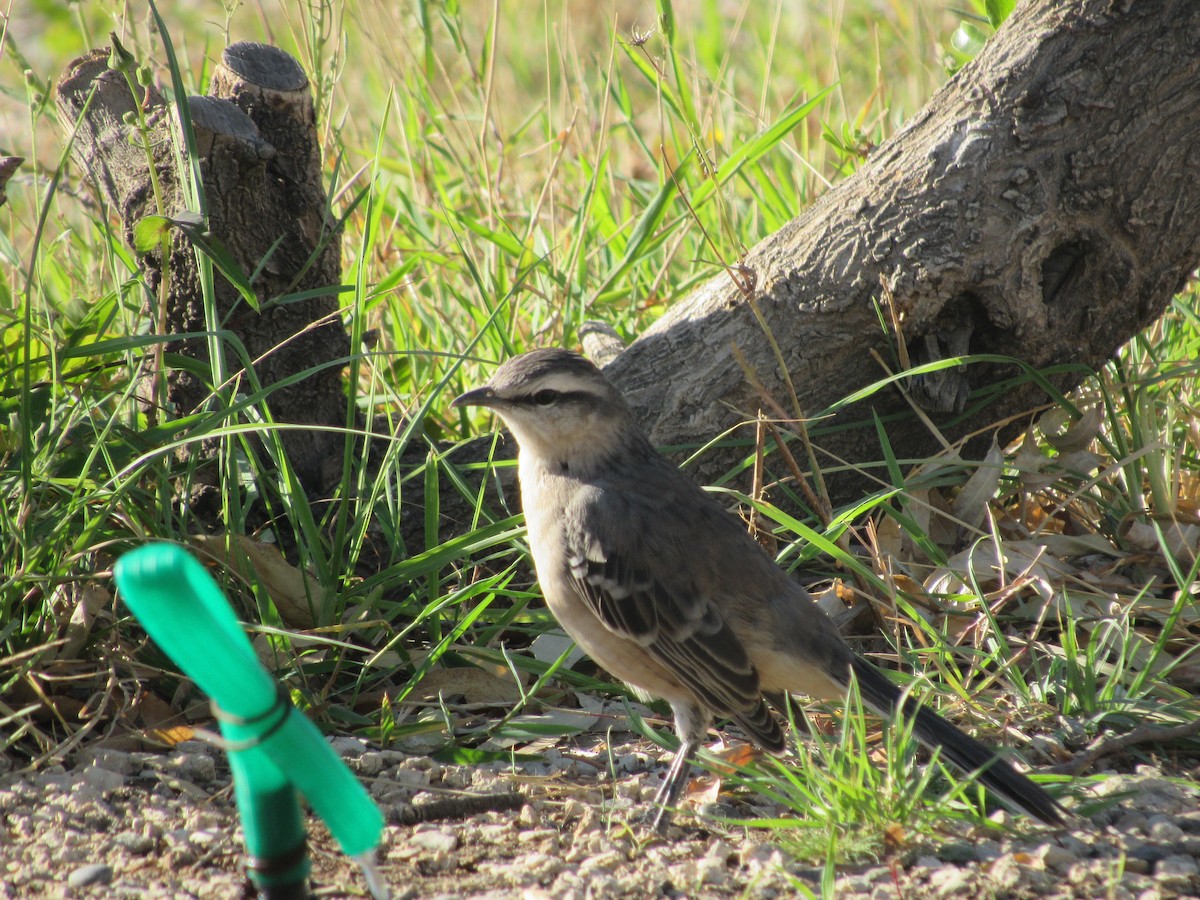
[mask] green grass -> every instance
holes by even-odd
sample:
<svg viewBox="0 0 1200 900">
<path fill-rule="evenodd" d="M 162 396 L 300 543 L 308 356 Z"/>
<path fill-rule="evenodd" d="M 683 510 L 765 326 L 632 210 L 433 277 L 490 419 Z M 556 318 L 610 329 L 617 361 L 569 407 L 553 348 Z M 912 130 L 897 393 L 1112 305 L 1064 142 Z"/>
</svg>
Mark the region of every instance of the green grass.
<svg viewBox="0 0 1200 900">
<path fill-rule="evenodd" d="M 39 762 L 121 724 L 132 686 L 151 683 L 168 699 L 180 684 L 111 595 L 110 565 L 119 553 L 149 539 L 187 541 L 202 525 L 179 499 L 198 475 L 192 449 L 207 441 L 218 447 L 220 508 L 227 530 L 288 546 L 295 582 L 283 593 L 260 569 L 233 561 L 217 567 L 227 591 L 295 700 L 326 726 L 409 748 L 498 752 L 563 730 L 547 710 L 579 693 L 620 693 L 622 689 L 527 649 L 552 623 L 529 576 L 520 519 L 486 479 L 482 491 L 445 449 L 491 424 L 446 404 L 508 355 L 535 346 L 576 343 L 581 323 L 598 317 L 633 338 L 665 309 L 797 213 L 917 110 L 945 77 L 943 47 L 962 20 L 936 2 L 757 4 L 680 3 L 671 28 L 613 7 L 407 3 L 287 4 L 266 10 L 204 3 L 161 5 L 184 90 L 200 92 L 227 38 L 272 40 L 299 57 L 314 86 L 334 213 L 344 219 L 342 313 L 353 340 L 374 329 L 378 342 L 348 361 L 346 452 L 334 497 L 314 504 L 294 484 L 262 391 L 251 384 L 235 395 L 218 371 L 202 372 L 222 406 L 184 419 L 147 415 L 136 396 L 141 375 L 164 362 L 143 307 L 153 301 L 115 219 L 62 149 L 73 123 L 56 121 L 48 89 L 67 60 L 117 33 L 136 58 L 169 86 L 166 47 L 147 18 L 97 0 L 69 5 L 29 4 L 16 12 L 0 49 L 0 150 L 29 158 L 0 213 L 0 730 L 13 754 Z M 1197 714 L 1186 683 L 1196 625 L 1196 524 L 1200 508 L 1197 296 L 1191 291 L 1025 439 L 981 466 L 954 457 L 896 460 L 880 423 L 881 458 L 865 464 L 878 487 L 851 507 L 818 517 L 792 482 L 772 486 L 771 501 L 717 488 L 729 505 L 753 506 L 776 540 L 780 562 L 875 603 L 872 649 L 901 661 L 950 715 L 1009 744 L 1035 733 L 1077 742 L 1149 717 L 1169 723 Z M 787 839 L 800 853 L 836 859 L 874 851 L 890 822 L 932 833 L 940 818 L 981 820 L 973 792 L 950 779 L 944 800 L 927 792 L 903 733 L 888 739 L 885 769 L 863 764 L 868 731 L 851 708 L 833 739 L 800 749 L 808 766 L 759 767 L 747 784 L 798 809 L 825 809 Z M 511 703 L 482 726 L 422 687 L 434 673 L 472 665 L 511 685 Z M 423 549 L 403 546 L 401 500 L 417 489 L 458 493 L 471 509 L 470 527 L 448 536 L 437 504 L 426 505 Z M 389 442 L 381 466 L 356 451 L 358 421 Z M 1077 412 L 1095 408 L 1069 439 L 1062 435 Z M 308 609 L 312 622 L 298 626 L 288 603 Z"/>
<path fill-rule="evenodd" d="M 919 746 L 904 722 L 886 723 L 881 733 L 873 734 L 856 695 L 840 712 L 840 716 L 823 723 L 808 719 L 805 737 L 798 742 L 800 766 L 791 761 L 775 761 L 747 785 L 778 802 L 787 815 L 778 820 L 748 820 L 741 823 L 746 828 L 778 830 L 784 846 L 797 857 L 815 862 L 830 860 L 840 863 L 884 859 L 906 845 L 946 830 L 948 823 L 967 817 L 978 822 L 980 807 L 971 803 L 969 786 L 961 783 L 947 789 L 945 780 L 938 784 L 939 767 L 920 764 Z M 832 733 L 823 733 L 823 727 L 832 727 Z"/>
</svg>

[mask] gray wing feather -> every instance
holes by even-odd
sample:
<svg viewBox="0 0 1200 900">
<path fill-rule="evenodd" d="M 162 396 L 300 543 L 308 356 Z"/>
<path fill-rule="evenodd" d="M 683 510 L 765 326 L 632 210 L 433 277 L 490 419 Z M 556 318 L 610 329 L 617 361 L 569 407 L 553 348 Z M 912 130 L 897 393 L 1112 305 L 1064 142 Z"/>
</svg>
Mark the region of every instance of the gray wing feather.
<svg viewBox="0 0 1200 900">
<path fill-rule="evenodd" d="M 605 509 L 587 499 L 567 513 L 567 560 L 574 586 L 604 627 L 639 644 L 658 661 L 672 670 L 713 713 L 736 720 L 765 748 L 778 751 L 784 746 L 783 732 L 763 701 L 757 672 L 740 640 L 729 626 L 715 601 L 690 578 L 684 559 L 657 557 L 631 545 L 654 522 L 633 520 L 655 518 L 636 503 L 608 494 L 604 497 Z"/>
</svg>

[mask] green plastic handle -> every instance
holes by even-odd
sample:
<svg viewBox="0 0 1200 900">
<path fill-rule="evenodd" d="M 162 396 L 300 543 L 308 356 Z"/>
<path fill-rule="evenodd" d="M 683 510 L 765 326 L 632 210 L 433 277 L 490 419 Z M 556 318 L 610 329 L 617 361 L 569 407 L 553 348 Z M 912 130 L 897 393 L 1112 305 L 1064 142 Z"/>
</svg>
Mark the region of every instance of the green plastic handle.
<svg viewBox="0 0 1200 900">
<path fill-rule="evenodd" d="M 246 847 L 248 875 L 266 900 L 288 897 L 308 897 L 307 880 L 312 866 L 307 854 L 305 826 L 296 788 L 266 754 L 254 749 L 228 753 Z M 222 725 L 223 735 L 230 740 L 229 734 Z"/>
<path fill-rule="evenodd" d="M 287 703 L 287 711 L 278 710 L 279 699 L 273 679 L 263 668 L 219 587 L 199 562 L 178 545 L 155 542 L 120 557 L 114 573 L 121 596 L 156 642 L 232 721 L 222 721 L 222 734 L 234 744 L 230 754 L 247 754 L 238 767 L 249 777 L 273 781 L 267 761 L 308 800 L 347 854 L 355 857 L 379 846 L 384 820 L 376 804 L 312 723 Z M 243 809 L 247 846 L 252 856 L 271 856 L 270 839 L 250 836 L 256 812 Z M 249 797 L 278 794 L 279 779 L 260 790 L 248 784 L 243 791 Z M 275 847 L 276 852 L 289 852 L 293 846 Z"/>
</svg>

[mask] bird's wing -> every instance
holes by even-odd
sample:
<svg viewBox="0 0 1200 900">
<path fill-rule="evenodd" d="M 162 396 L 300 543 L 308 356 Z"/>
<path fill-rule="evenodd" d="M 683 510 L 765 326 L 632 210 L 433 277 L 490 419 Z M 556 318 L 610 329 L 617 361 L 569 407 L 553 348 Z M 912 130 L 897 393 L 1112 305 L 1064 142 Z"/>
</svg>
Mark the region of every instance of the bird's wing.
<svg viewBox="0 0 1200 900">
<path fill-rule="evenodd" d="M 641 508 L 635 499 L 607 496 L 603 506 L 585 501 L 568 513 L 566 554 L 573 585 L 606 629 L 640 644 L 653 657 L 677 675 L 712 712 L 737 720 L 767 749 L 778 750 L 783 748 L 783 733 L 763 702 L 758 674 L 742 644 L 722 614 L 717 599 L 691 577 L 692 569 L 670 547 L 658 555 L 644 544 L 650 528 L 663 526 L 659 512 Z"/>
</svg>

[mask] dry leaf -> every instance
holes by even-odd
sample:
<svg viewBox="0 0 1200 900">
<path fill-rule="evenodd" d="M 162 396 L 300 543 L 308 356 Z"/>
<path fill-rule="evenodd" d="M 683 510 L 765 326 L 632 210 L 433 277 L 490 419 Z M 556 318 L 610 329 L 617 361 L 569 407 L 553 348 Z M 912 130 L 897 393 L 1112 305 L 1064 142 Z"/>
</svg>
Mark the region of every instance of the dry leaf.
<svg viewBox="0 0 1200 900">
<path fill-rule="evenodd" d="M 894 573 L 887 576 L 893 587 L 897 592 L 902 592 L 915 601 L 928 600 L 928 595 L 921 584 L 907 574 L 899 573 Z"/>
<path fill-rule="evenodd" d="M 930 535 L 933 512 L 930 496 L 932 489 L 924 488 L 917 489 L 911 489 L 907 492 L 911 501 L 906 509 L 915 525 L 916 533 Z M 906 547 L 910 544 L 909 537 L 907 532 L 903 535 Z M 899 558 L 912 558 L 911 552 L 907 552 Z"/>
<path fill-rule="evenodd" d="M 1103 409 L 1099 403 L 1081 414 L 1080 418 L 1060 434 L 1057 426 L 1067 418 L 1067 412 L 1059 408 L 1050 412 L 1061 412 L 1062 416 L 1061 421 L 1057 416 L 1049 422 L 1050 413 L 1043 416 L 1039 423 L 1047 442 L 1061 453 L 1068 454 L 1084 450 L 1090 446 L 1099 433 L 1103 418 Z M 1048 429 L 1047 424 L 1057 427 Z"/>
<path fill-rule="evenodd" d="M 829 616 L 836 619 L 846 614 L 847 606 L 837 588 L 836 584 L 833 584 L 819 594 L 812 596 L 815 603 Z"/>
<path fill-rule="evenodd" d="M 575 645 L 573 639 L 560 630 L 551 630 L 540 635 L 530 644 L 529 651 L 534 658 L 544 663 L 551 664 L 558 660 L 563 653 L 567 651 L 567 656 L 563 663 L 563 667 L 570 668 L 586 655 Z"/>
<path fill-rule="evenodd" d="M 521 699 L 521 692 L 511 676 L 506 671 L 502 674 L 485 671 L 476 667 L 435 668 L 425 675 L 410 696 L 412 700 L 434 701 L 443 698 L 462 697 L 465 704 L 483 704 L 493 706 L 510 707 Z"/>
<path fill-rule="evenodd" d="M 994 437 L 993 441 L 985 457 L 961 489 L 951 508 L 954 516 L 970 528 L 978 528 L 984 521 L 988 504 L 996 495 L 1003 472 L 1003 454 Z"/>
<path fill-rule="evenodd" d="M 372 655 L 367 661 L 367 665 L 371 667 L 386 670 L 392 670 L 400 667 L 404 661 L 400 654 L 396 651 L 392 650 L 388 650 Z"/>
<path fill-rule="evenodd" d="M 325 620 L 335 595 L 324 588 L 314 576 L 288 563 L 275 545 L 255 541 L 243 535 L 226 534 L 218 536 L 193 535 L 191 539 L 192 543 L 243 576 L 254 575 L 267 591 L 282 620 L 291 627 L 309 628 Z"/>
<path fill-rule="evenodd" d="M 69 601 L 75 605 L 64 634 L 64 643 L 59 647 L 51 650 L 46 659 L 72 660 L 77 659 L 91 633 L 96 617 L 100 610 L 111 602 L 112 594 L 101 585 L 85 584 L 60 585 L 55 591 L 56 595 L 62 590 L 66 590 Z"/>
<path fill-rule="evenodd" d="M 1059 456 L 1054 462 L 1057 469 L 1065 473 L 1082 477 L 1088 477 L 1099 468 L 1105 457 L 1086 450 L 1077 450 Z"/>
<path fill-rule="evenodd" d="M 1020 482 L 1026 490 L 1035 492 L 1047 488 L 1055 482 L 1056 476 L 1043 472 L 1050 460 L 1041 451 L 1035 436 L 1033 426 L 1029 427 L 1014 459 L 1014 463 Z"/>
<path fill-rule="evenodd" d="M 719 797 L 722 784 L 722 777 L 711 773 L 707 773 L 690 778 L 684 792 L 684 801 L 699 807 L 707 803 L 715 803 Z"/>
<path fill-rule="evenodd" d="M 508 723 L 508 727 L 515 733 L 523 726 L 545 729 L 547 733 L 531 740 L 501 734 L 490 736 L 486 746 L 502 749 L 520 746 L 522 752 L 541 753 L 553 747 L 562 747 L 564 736 L 569 733 L 604 733 L 611 725 L 611 719 L 606 716 L 593 715 L 586 712 L 559 708 L 548 708 L 544 712 L 514 716 Z"/>
<path fill-rule="evenodd" d="M 1038 420 L 1036 424 L 1043 437 L 1053 434 L 1058 434 L 1065 431 L 1071 419 L 1070 413 L 1063 407 L 1055 406 L 1045 412 Z"/>
<path fill-rule="evenodd" d="M 1078 571 L 1072 566 L 1047 554 L 1037 541 L 1005 541 L 1002 545 L 1002 552 L 998 552 L 996 542 L 985 540 L 976 542 L 969 548 L 953 556 L 945 566 L 937 568 L 925 581 L 926 590 L 931 593 L 945 595 L 962 594 L 974 596 L 975 591 L 970 582 L 972 575 L 983 592 L 987 593 L 1018 578 L 1024 579 L 1044 599 L 1050 599 L 1054 592 L 1053 588 Z"/>
<path fill-rule="evenodd" d="M 145 731 L 154 731 L 171 727 L 179 723 L 181 717 L 178 711 L 172 708 L 166 701 L 149 691 L 143 691 L 137 697 L 130 708 L 133 720 Z"/>
<path fill-rule="evenodd" d="M 874 542 L 880 555 L 889 556 L 899 559 L 909 559 L 903 552 L 904 542 L 904 533 L 898 521 L 890 515 L 884 515 L 874 526 Z"/>
<path fill-rule="evenodd" d="M 931 488 L 928 492 L 928 500 L 932 513 L 928 527 L 925 532 L 930 539 L 943 549 L 952 549 L 959 541 L 959 527 L 957 523 L 952 517 L 951 505 L 942 492 L 936 488 Z"/>
<path fill-rule="evenodd" d="M 718 760 L 729 765 L 728 770 L 717 769 L 721 774 L 726 776 L 735 774 L 738 767 L 745 767 L 749 765 L 760 756 L 760 752 L 750 743 L 739 741 L 726 745 L 722 742 L 709 749 L 709 753 Z"/>
<path fill-rule="evenodd" d="M 1022 526 L 1022 536 L 1035 532 L 1041 536 L 1054 533 L 1059 533 L 1063 530 L 1064 522 L 1063 512 L 1052 505 L 1048 505 L 1038 502 L 1026 503 L 1021 511 L 1025 513 L 1023 520 L 1013 519 Z M 1020 511 L 1013 510 L 1014 515 Z"/>
<path fill-rule="evenodd" d="M 153 729 L 148 732 L 149 736 L 159 743 L 169 747 L 173 747 L 185 741 L 196 739 L 196 730 L 190 726 L 184 725 L 178 725 L 159 729 Z"/>
<path fill-rule="evenodd" d="M 1189 562 L 1195 558 L 1200 540 L 1200 526 L 1192 525 L 1181 525 L 1169 522 L 1158 522 L 1158 528 L 1148 522 L 1130 521 L 1123 531 L 1122 537 L 1137 549 L 1158 553 L 1161 549 L 1159 534 L 1161 531 L 1162 541 L 1175 559 Z"/>
<path fill-rule="evenodd" d="M 1185 661 L 1175 667 L 1166 677 L 1166 681 L 1179 688 L 1194 693 L 1200 692 L 1200 660 L 1193 659 Z"/>
<path fill-rule="evenodd" d="M 744 742 L 736 742 L 728 745 L 723 742 L 719 742 L 707 750 L 718 762 L 710 771 L 691 779 L 685 791 L 686 800 L 696 805 L 717 802 L 724 778 L 735 775 L 738 767 L 744 767 L 750 764 L 759 756 L 759 752 L 751 744 Z M 727 767 L 718 764 L 722 762 L 729 763 Z"/>
<path fill-rule="evenodd" d="M 906 848 L 908 844 L 908 835 L 904 826 L 898 823 L 890 823 L 884 830 L 884 838 L 885 846 L 893 851 L 901 850 Z"/>
<path fill-rule="evenodd" d="M 1044 547 L 1049 555 L 1062 559 L 1100 554 L 1115 558 L 1122 557 L 1126 555 L 1113 546 L 1109 540 L 1100 535 L 1094 534 L 1069 535 L 1065 534 L 1039 534 L 1032 542 Z"/>
</svg>

